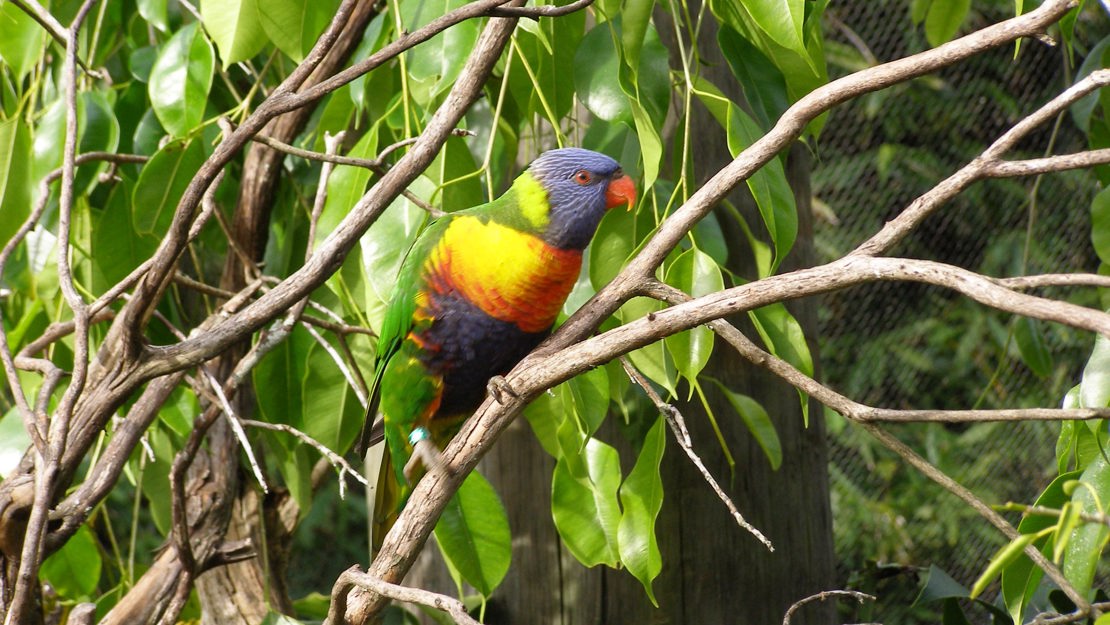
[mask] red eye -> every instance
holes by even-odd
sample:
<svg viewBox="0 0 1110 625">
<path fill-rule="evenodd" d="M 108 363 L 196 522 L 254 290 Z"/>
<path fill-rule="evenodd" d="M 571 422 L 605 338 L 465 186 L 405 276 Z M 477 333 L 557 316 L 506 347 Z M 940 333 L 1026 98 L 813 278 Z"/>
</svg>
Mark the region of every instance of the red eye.
<svg viewBox="0 0 1110 625">
<path fill-rule="evenodd" d="M 573 178 L 575 182 L 581 185 L 585 185 L 589 184 L 592 180 L 592 175 L 588 171 L 584 170 L 580 170 L 575 173 Z"/>
</svg>

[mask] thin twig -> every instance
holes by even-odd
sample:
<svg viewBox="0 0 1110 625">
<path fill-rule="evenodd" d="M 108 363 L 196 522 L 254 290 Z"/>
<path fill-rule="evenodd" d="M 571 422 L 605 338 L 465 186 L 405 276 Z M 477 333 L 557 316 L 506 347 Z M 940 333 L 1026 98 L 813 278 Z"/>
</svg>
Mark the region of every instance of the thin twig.
<svg viewBox="0 0 1110 625">
<path fill-rule="evenodd" d="M 1053 612 L 1044 613 L 1039 615 L 1032 620 L 1028 625 L 1066 625 L 1087 619 L 1096 611 L 1101 612 L 1105 612 L 1110 611 L 1110 602 L 1100 602 L 1091 604 L 1088 609 L 1079 609 L 1071 613 L 1063 615 Z"/>
<path fill-rule="evenodd" d="M 373 159 L 366 159 L 339 155 L 332 153 L 323 153 L 301 149 L 265 135 L 257 135 L 251 139 L 278 151 L 303 158 L 328 163 L 360 167 L 372 170 L 379 175 L 384 175 L 388 169 L 385 163 L 385 157 L 391 152 L 401 147 L 414 143 L 417 138 L 411 138 L 400 141 L 389 146 Z M 440 217 L 446 213 L 406 189 L 401 193 L 404 197 L 434 217 Z M 451 133 L 455 136 L 468 136 L 473 133 L 467 130 L 457 129 Z"/>
<path fill-rule="evenodd" d="M 800 600 L 791 605 L 784 616 L 783 625 L 790 625 L 791 619 L 796 611 L 805 605 L 812 602 L 822 602 L 830 598 L 847 599 L 854 599 L 862 604 L 866 601 L 877 601 L 876 597 L 872 595 L 858 591 L 840 590 L 832 590 L 828 591 L 823 591 Z"/>
<path fill-rule="evenodd" d="M 345 499 L 345 476 L 348 474 L 363 485 L 368 487 L 368 482 L 357 469 L 353 468 L 347 461 L 325 445 L 304 432 L 286 424 L 265 422 L 242 418 L 241 423 L 245 426 L 287 433 L 295 437 L 314 448 L 329 461 L 338 474 L 340 498 Z"/>
<path fill-rule="evenodd" d="M 1022 504 L 1014 502 L 1008 502 L 995 508 L 1000 511 L 1019 512 L 1024 515 L 1041 516 L 1060 518 L 1063 514 L 1063 510 L 1043 506 Z M 1079 512 L 1077 518 L 1085 522 L 1103 525 L 1110 527 L 1110 515 L 1103 513 L 1097 513 Z"/>
<path fill-rule="evenodd" d="M 676 407 L 664 401 L 644 377 L 625 357 L 620 357 L 620 363 L 631 380 L 641 387 L 666 420 L 677 442 L 710 486 L 728 509 L 739 526 L 750 533 L 770 551 L 774 551 L 773 545 L 763 533 L 746 521 L 731 499 L 714 478 L 695 451 L 684 418 Z"/>
</svg>

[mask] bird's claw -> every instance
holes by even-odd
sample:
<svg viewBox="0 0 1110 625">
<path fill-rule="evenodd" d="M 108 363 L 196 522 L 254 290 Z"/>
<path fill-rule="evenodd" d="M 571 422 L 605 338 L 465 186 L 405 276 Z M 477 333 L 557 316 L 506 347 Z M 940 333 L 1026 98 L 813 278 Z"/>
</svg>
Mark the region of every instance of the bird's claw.
<svg viewBox="0 0 1110 625">
<path fill-rule="evenodd" d="M 431 440 L 425 439 L 416 442 L 413 446 L 413 453 L 403 469 L 404 475 L 410 483 L 414 481 L 418 468 L 422 465 L 428 472 L 446 471 L 446 465 L 441 452 Z"/>
<path fill-rule="evenodd" d="M 498 375 L 491 378 L 487 384 L 487 391 L 499 404 L 507 404 L 506 396 L 514 399 L 519 398 L 518 394 L 503 376 Z"/>
</svg>

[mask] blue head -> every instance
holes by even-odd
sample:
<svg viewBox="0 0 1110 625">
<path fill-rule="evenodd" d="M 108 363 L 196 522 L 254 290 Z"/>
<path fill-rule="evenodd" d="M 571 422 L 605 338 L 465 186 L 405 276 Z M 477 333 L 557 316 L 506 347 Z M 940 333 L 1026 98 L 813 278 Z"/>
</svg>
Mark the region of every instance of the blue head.
<svg viewBox="0 0 1110 625">
<path fill-rule="evenodd" d="M 549 223 L 542 236 L 547 244 L 564 249 L 584 249 L 592 238 L 606 209 L 623 204 L 633 205 L 636 195 L 631 179 L 623 173 L 618 162 L 603 154 L 580 148 L 562 148 L 548 151 L 539 156 L 527 169 L 546 190 L 550 207 Z"/>
</svg>

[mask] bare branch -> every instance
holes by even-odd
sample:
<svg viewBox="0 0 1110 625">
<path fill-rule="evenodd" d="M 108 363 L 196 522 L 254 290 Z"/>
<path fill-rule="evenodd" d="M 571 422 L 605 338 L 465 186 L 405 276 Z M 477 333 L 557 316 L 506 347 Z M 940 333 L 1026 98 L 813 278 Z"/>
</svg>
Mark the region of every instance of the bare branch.
<svg viewBox="0 0 1110 625">
<path fill-rule="evenodd" d="M 1013 540 L 1020 535 L 1018 531 L 989 506 L 960 484 L 946 475 L 903 443 L 871 421 L 855 418 L 859 414 L 874 411 L 835 392 L 802 373 L 785 361 L 760 349 L 734 327 L 719 320 L 709 325 L 755 365 L 764 367 L 860 425 L 886 447 L 897 454 L 927 477 L 961 499 L 1003 533 L 1008 539 Z M 1089 605 L 1064 576 L 1061 571 L 1034 546 L 1029 545 L 1025 552 L 1068 596 L 1076 605 L 1082 608 Z M 673 288 L 658 282 L 650 287 L 651 292 L 669 300 L 680 300 L 690 297 Z"/>
<path fill-rule="evenodd" d="M 1070 154 L 1049 156 L 1041 158 L 1018 161 L 995 161 L 984 164 L 982 175 L 986 178 L 1000 178 L 1030 176 L 1039 174 L 1085 168 L 1103 164 L 1110 163 L 1110 149 L 1100 149 Z"/>
<path fill-rule="evenodd" d="M 831 590 L 821 592 L 802 599 L 792 604 L 785 614 L 783 621 L 783 625 L 790 625 L 791 619 L 796 611 L 805 605 L 812 602 L 822 602 L 831 598 L 837 598 L 854 599 L 861 604 L 868 600 L 873 602 L 877 600 L 875 596 L 865 593 L 857 591 L 839 590 Z"/>
<path fill-rule="evenodd" d="M 450 597 L 429 591 L 392 584 L 362 572 L 355 565 L 340 575 L 332 591 L 332 603 L 326 623 L 330 625 L 340 625 L 345 622 L 346 603 L 347 595 L 353 587 L 358 587 L 398 601 L 426 606 L 447 613 L 460 625 L 481 625 L 478 621 L 470 617 L 461 601 Z"/>
<path fill-rule="evenodd" d="M 990 175 L 1025 175 L 1054 170 L 1049 163 L 1072 165 L 1076 160 L 1089 159 L 1092 164 L 1110 155 L 1108 149 L 1083 153 L 1079 156 L 1050 157 L 1028 161 L 1033 166 L 1005 162 L 1000 159 L 1021 139 L 1040 125 L 1052 119 L 1080 98 L 1110 83 L 1110 70 L 1097 70 L 1070 87 L 1036 111 L 1013 126 L 974 160 L 915 200 L 894 219 L 889 221 L 879 232 L 852 251 L 850 255 L 875 255 L 887 252 L 935 210 L 974 182 Z"/>
<path fill-rule="evenodd" d="M 1086 286 L 1110 288 L 1110 276 L 1084 273 L 1076 274 L 1047 274 L 1006 278 L 996 278 L 994 281 L 1002 286 L 1015 290 L 1055 286 Z"/>
</svg>

